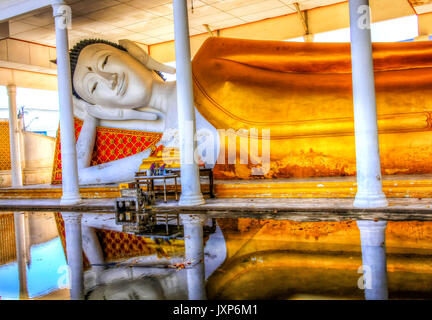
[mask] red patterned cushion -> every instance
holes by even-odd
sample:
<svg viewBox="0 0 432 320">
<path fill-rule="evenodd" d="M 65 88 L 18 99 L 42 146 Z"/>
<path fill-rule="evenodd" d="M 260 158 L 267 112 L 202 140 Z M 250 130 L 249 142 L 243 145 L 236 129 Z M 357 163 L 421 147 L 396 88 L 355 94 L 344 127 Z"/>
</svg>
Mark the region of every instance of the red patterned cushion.
<svg viewBox="0 0 432 320">
<path fill-rule="evenodd" d="M 95 146 L 91 163 L 92 166 L 120 159 L 142 152 L 158 142 L 162 138 L 162 133 L 157 133 L 102 127 L 97 127 Z M 54 161 L 53 163 L 52 184 L 59 184 L 62 182 L 61 167 L 61 155 L 60 130 L 58 130 L 57 135 Z M 78 139 L 83 123 L 81 120 L 75 118 L 75 133 L 76 139 Z"/>
</svg>

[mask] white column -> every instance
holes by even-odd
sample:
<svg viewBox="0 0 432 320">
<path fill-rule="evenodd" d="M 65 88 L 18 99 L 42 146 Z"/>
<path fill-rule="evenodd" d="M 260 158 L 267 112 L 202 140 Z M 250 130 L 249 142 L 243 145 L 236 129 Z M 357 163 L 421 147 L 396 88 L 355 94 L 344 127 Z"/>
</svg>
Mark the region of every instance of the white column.
<svg viewBox="0 0 432 320">
<path fill-rule="evenodd" d="M 185 253 L 185 259 L 187 271 L 188 296 L 189 300 L 206 300 L 205 279 L 204 256 L 203 231 L 203 226 L 206 219 L 203 215 L 182 215 L 181 217 L 184 229 Z"/>
<path fill-rule="evenodd" d="M 365 281 L 365 296 L 366 300 L 388 300 L 387 273 L 385 240 L 385 231 L 387 224 L 386 220 L 377 222 L 373 221 L 357 221 L 357 225 L 360 230 L 361 238 L 362 257 L 363 265 L 363 277 Z"/>
<path fill-rule="evenodd" d="M 62 204 L 76 204 L 81 201 L 78 184 L 78 174 L 74 123 L 73 112 L 72 92 L 69 51 L 67 23 L 70 18 L 70 7 L 66 6 L 62 0 L 56 0 L 52 6 L 55 20 L 57 60 L 58 80 L 58 86 L 60 113 L 61 156 L 62 166 L 62 189 L 63 193 L 61 201 Z"/>
<path fill-rule="evenodd" d="M 70 275 L 70 296 L 72 300 L 82 300 L 84 296 L 83 279 L 83 265 L 82 242 L 81 222 L 82 214 L 77 212 L 62 212 L 62 217 L 64 221 L 65 225 L 66 251 Z"/>
<path fill-rule="evenodd" d="M 14 215 L 15 235 L 16 247 L 16 253 L 18 269 L 19 283 L 19 299 L 28 299 L 27 278 L 27 273 L 28 255 L 27 251 L 29 239 L 28 240 L 27 235 L 25 213 L 15 212 Z"/>
<path fill-rule="evenodd" d="M 196 127 L 192 80 L 192 76 L 190 46 L 188 21 L 187 4 L 187 0 L 173 0 L 174 10 L 174 23 L 176 64 L 178 117 L 180 140 L 181 178 L 181 190 L 180 205 L 199 205 L 204 203 L 204 199 L 200 187 L 200 181 L 198 165 L 194 159 L 194 152 L 196 149 L 196 143 L 195 138 Z"/>
<path fill-rule="evenodd" d="M 352 70 L 355 129 L 356 156 L 357 176 L 357 186 L 358 190 L 354 203 L 355 207 L 369 208 L 374 207 L 384 207 L 388 205 L 386 198 L 382 190 L 382 182 L 380 158 L 378 138 L 377 115 L 375 89 L 370 24 L 370 13 L 369 0 L 349 0 L 351 36 Z"/>
<path fill-rule="evenodd" d="M 17 115 L 16 92 L 16 85 L 8 85 L 7 88 L 9 100 L 9 124 L 10 146 L 11 173 L 12 187 L 19 187 L 23 186 L 22 175 L 21 161 L 20 152 L 20 144 L 18 122 Z"/>
</svg>

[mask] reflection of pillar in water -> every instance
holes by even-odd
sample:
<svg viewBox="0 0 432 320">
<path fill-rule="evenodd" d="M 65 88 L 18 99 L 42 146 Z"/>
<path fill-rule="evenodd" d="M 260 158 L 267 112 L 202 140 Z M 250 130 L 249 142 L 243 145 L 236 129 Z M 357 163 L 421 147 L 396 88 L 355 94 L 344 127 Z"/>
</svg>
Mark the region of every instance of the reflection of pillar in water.
<svg viewBox="0 0 432 320">
<path fill-rule="evenodd" d="M 32 242 L 31 244 L 30 225 L 30 218 L 29 213 L 24 213 L 24 220 L 25 240 L 25 245 L 26 259 L 26 263 L 29 268 L 31 264 L 31 248 Z"/>
<path fill-rule="evenodd" d="M 65 225 L 66 250 L 67 258 L 70 274 L 70 296 L 72 300 L 78 300 L 83 299 L 83 266 L 82 243 L 81 221 L 82 215 L 81 213 L 73 212 L 62 212 L 62 215 Z"/>
<path fill-rule="evenodd" d="M 185 249 L 185 256 L 187 271 L 188 294 L 189 300 L 206 300 L 206 295 L 205 287 L 204 258 L 203 233 L 203 226 L 205 221 L 205 217 L 200 215 L 181 215 L 184 229 Z"/>
<path fill-rule="evenodd" d="M 357 225 L 360 230 L 364 279 L 365 281 L 365 296 L 366 300 L 384 300 L 388 299 L 387 274 L 385 238 L 385 230 L 387 225 L 387 221 L 357 221 Z"/>
<path fill-rule="evenodd" d="M 28 299 L 27 280 L 27 250 L 28 244 L 26 223 L 25 214 L 23 213 L 15 212 L 14 215 L 15 232 L 16 248 L 16 252 L 18 268 L 19 282 L 19 295 L 20 299 Z"/>
</svg>

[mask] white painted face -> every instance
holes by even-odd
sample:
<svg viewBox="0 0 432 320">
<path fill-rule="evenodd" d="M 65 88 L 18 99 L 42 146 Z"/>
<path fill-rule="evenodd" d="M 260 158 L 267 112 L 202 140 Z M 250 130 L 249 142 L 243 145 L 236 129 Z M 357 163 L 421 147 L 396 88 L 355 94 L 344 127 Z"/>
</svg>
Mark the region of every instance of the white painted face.
<svg viewBox="0 0 432 320">
<path fill-rule="evenodd" d="M 74 74 L 73 83 L 75 90 L 81 98 L 90 103 L 100 105 L 105 107 L 122 108 L 135 108 L 147 106 L 151 97 L 152 85 L 154 78 L 153 73 L 126 52 L 118 49 L 106 44 L 93 44 L 86 47 L 81 51 Z"/>
</svg>

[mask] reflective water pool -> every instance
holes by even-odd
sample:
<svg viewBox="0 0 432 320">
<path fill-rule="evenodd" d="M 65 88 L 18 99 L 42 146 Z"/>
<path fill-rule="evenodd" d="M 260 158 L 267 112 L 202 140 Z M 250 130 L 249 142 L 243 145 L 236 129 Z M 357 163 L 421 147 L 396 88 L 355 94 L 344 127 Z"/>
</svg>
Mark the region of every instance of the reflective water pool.
<svg viewBox="0 0 432 320">
<path fill-rule="evenodd" d="M 328 222 L 303 222 L 245 219 L 215 219 L 213 228 L 211 221 L 185 220 L 185 236 L 177 239 L 150 238 L 121 232 L 122 228 L 114 223 L 113 214 L 83 214 L 82 222 L 83 273 L 76 274 L 78 258 L 68 264 L 66 256 L 76 257 L 76 253 L 66 250 L 65 224 L 60 213 L 0 213 L 0 299 L 70 299 L 78 278 L 84 284 L 82 289 L 85 299 L 287 299 L 432 299 L 432 222 L 411 221 L 407 222 L 356 221 Z"/>
</svg>

